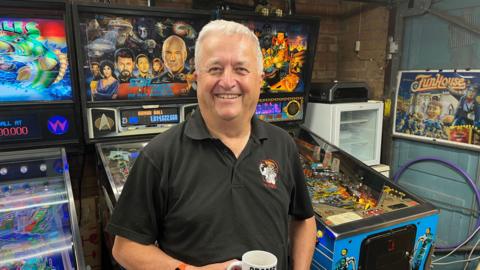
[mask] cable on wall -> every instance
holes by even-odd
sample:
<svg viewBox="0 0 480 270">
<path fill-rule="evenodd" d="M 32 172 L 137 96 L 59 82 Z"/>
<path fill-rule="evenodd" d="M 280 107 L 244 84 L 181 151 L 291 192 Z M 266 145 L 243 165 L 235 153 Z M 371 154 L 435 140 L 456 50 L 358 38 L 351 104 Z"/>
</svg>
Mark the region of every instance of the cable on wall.
<svg viewBox="0 0 480 270">
<path fill-rule="evenodd" d="M 476 198 L 477 208 L 480 209 L 480 192 L 476 186 L 474 182 L 465 170 L 453 163 L 447 160 L 436 157 L 424 156 L 426 157 L 420 157 L 412 160 L 400 167 L 398 171 L 393 175 L 393 181 L 397 184 L 400 177 L 408 168 L 414 164 L 422 162 L 437 162 L 447 166 L 458 173 L 463 176 L 467 183 L 474 192 Z M 438 246 L 435 248 L 441 251 L 446 251 L 453 250 L 463 244 L 465 243 L 458 243 L 458 244 L 447 246 Z M 477 232 L 480 227 L 480 217 L 477 217 L 476 226 L 474 232 L 467 237 L 467 239 L 471 238 L 475 232 Z"/>
</svg>

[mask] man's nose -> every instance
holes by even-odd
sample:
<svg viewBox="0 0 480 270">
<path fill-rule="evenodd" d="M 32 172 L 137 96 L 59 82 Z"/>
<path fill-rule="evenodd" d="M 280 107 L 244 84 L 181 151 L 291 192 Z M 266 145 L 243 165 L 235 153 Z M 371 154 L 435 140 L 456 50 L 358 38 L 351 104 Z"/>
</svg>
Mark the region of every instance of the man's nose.
<svg viewBox="0 0 480 270">
<path fill-rule="evenodd" d="M 220 80 L 220 86 L 224 88 L 225 89 L 230 89 L 234 87 L 236 83 L 236 79 L 235 74 L 231 68 L 225 68 Z"/>
</svg>

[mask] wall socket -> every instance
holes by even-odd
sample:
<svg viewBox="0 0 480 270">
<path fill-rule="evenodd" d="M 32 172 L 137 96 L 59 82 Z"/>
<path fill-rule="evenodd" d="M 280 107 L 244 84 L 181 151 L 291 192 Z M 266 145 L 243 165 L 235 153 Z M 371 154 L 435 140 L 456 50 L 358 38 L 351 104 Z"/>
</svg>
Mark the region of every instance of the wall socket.
<svg viewBox="0 0 480 270">
<path fill-rule="evenodd" d="M 354 50 L 357 54 L 360 50 L 360 48 L 361 44 L 359 40 L 358 40 L 354 42 L 356 43 L 355 44 Z"/>
</svg>

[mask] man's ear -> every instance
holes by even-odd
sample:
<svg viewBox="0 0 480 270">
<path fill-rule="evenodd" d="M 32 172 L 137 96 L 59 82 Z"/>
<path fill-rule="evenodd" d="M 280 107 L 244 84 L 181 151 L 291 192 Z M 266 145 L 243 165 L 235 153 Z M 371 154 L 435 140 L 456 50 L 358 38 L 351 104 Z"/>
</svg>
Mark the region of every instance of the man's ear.
<svg viewBox="0 0 480 270">
<path fill-rule="evenodd" d="M 198 73 L 198 72 L 196 69 L 193 74 L 193 80 L 196 81 L 197 81 Z"/>
<path fill-rule="evenodd" d="M 260 83 L 262 83 L 265 78 L 265 72 L 262 72 L 260 78 Z"/>
</svg>

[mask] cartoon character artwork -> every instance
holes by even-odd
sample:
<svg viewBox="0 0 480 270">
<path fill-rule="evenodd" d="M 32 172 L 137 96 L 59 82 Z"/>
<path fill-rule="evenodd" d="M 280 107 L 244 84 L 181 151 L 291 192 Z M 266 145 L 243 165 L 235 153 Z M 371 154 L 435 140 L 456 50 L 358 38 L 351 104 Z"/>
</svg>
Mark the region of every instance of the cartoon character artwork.
<svg viewBox="0 0 480 270">
<path fill-rule="evenodd" d="M 17 81 L 29 81 L 30 86 L 36 88 L 41 87 L 45 88 L 60 80 L 65 73 L 66 65 L 61 65 L 61 52 L 57 50 L 50 50 L 37 40 L 38 35 L 34 34 L 24 35 L 14 34 L 16 35 L 0 36 L 0 51 L 4 58 L 23 60 L 25 64 L 17 69 L 13 64 L 9 66 L 7 70 L 17 70 Z M 64 57 L 62 60 L 67 60 Z"/>
<path fill-rule="evenodd" d="M 413 255 L 411 258 L 410 263 L 410 269 L 413 270 L 419 270 L 422 264 L 425 260 L 429 253 L 433 243 L 433 234 L 431 233 L 431 229 L 429 226 L 426 230 L 424 235 L 420 236 L 416 243 L 414 248 Z"/>
<path fill-rule="evenodd" d="M 417 136 L 443 140 L 449 142 L 480 145 L 479 141 L 474 138 L 474 129 L 480 129 L 480 71 L 455 71 L 451 72 L 445 71 L 401 71 L 399 79 L 399 83 L 397 91 L 395 121 L 395 134 L 399 135 L 404 134 L 411 136 Z"/>
<path fill-rule="evenodd" d="M 409 105 L 406 101 L 401 98 L 398 98 L 397 103 L 397 109 L 395 123 L 395 130 L 398 132 L 403 133 L 407 133 L 408 127 L 408 123 L 410 118 L 408 112 Z"/>
<path fill-rule="evenodd" d="M 276 185 L 278 173 L 279 171 L 279 167 L 276 161 L 271 159 L 266 159 L 268 160 L 263 160 L 260 162 L 259 169 L 265 186 L 274 189 L 277 187 Z"/>
<path fill-rule="evenodd" d="M 448 90 L 453 97 L 458 100 L 458 104 L 455 111 L 454 118 L 452 125 L 454 126 L 467 125 L 473 125 L 480 120 L 480 119 L 476 119 L 475 115 L 479 115 L 478 111 L 480 110 L 480 106 L 476 99 L 478 90 L 478 87 L 470 84 L 462 91 L 458 91 L 449 86 L 448 85 Z"/>
<path fill-rule="evenodd" d="M 63 100 L 72 99 L 72 88 L 68 60 L 64 20 L 46 19 L 15 19 L 11 18 L 5 19 L 0 18 L 1 23 L 0 34 L 0 81 L 3 90 L 0 94 L 0 100 L 5 102 L 14 101 L 42 101 Z"/>
<path fill-rule="evenodd" d="M 424 126 L 424 135 L 428 137 L 437 138 L 441 138 L 446 139 L 447 135 L 444 130 L 444 126 L 441 120 L 442 109 L 442 105 L 437 96 L 433 96 L 431 100 L 429 101 L 426 109 L 425 118 L 423 122 Z"/>
<path fill-rule="evenodd" d="M 348 257 L 348 249 L 344 248 L 346 249 L 342 249 L 341 252 L 342 257 L 340 259 L 336 264 L 336 266 L 335 270 L 356 270 L 356 262 L 355 257 Z"/>
<path fill-rule="evenodd" d="M 304 92 L 304 64 L 306 60 L 308 26 L 298 24 L 268 23 L 263 23 L 251 21 L 242 22 L 251 29 L 257 36 L 259 40 L 263 57 L 263 63 L 265 76 L 262 87 L 262 92 L 267 93 L 292 92 Z"/>
</svg>

